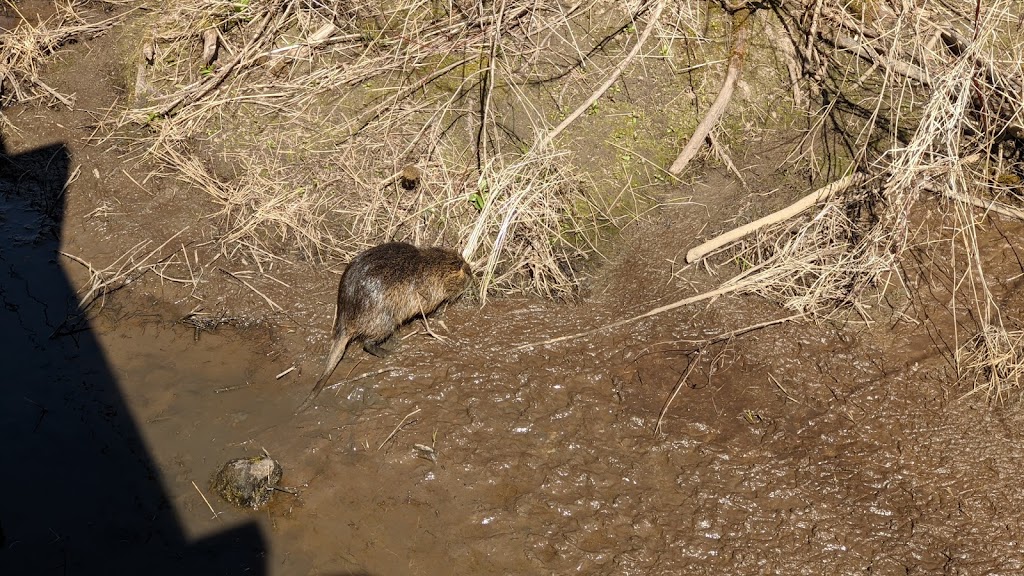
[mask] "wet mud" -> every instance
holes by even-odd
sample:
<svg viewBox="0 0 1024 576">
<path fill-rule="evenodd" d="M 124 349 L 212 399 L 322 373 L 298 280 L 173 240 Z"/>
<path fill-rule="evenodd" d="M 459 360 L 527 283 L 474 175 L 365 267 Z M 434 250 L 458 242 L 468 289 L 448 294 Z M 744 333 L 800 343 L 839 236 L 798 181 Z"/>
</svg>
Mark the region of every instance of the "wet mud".
<svg viewBox="0 0 1024 576">
<path fill-rule="evenodd" d="M 786 323 L 698 350 L 692 342 L 788 314 L 753 297 L 726 297 L 557 345 L 517 348 L 523 344 L 587 330 L 710 288 L 717 280 L 696 268 L 678 274 L 680 256 L 705 227 L 725 229 L 742 192 L 719 181 L 664 193 L 690 195 L 699 204 L 673 206 L 628 230 L 595 273 L 585 300 L 571 304 L 516 298 L 456 302 L 431 318 L 432 337 L 416 322 L 402 330 L 394 353 L 382 360 L 353 349 L 331 380 L 385 371 L 324 390 L 312 410 L 294 414 L 323 365 L 337 274 L 326 270 L 271 296 L 291 313 L 253 326 L 201 330 L 179 322 L 191 305 L 176 286 L 150 279 L 110 295 L 102 311 L 82 318 L 77 304 L 84 270 L 57 250 L 108 262 L 144 231 L 174 231 L 203 213 L 177 189 L 142 191 L 123 175 L 117 150 L 85 147 L 79 125 L 24 110 L 11 121 L 48 129 L 8 137 L 0 171 L 3 203 L 0 218 L 5 375 L 0 418 L 16 470 L 2 474 L 0 573 L 46 574 L 130 573 L 144 566 L 159 573 L 282 574 L 1014 574 L 1024 572 L 1021 466 L 1024 456 L 1024 413 L 1016 401 L 997 406 L 969 397 L 951 369 L 943 302 L 907 311 L 902 322 Z M 268 454 L 285 468 L 282 483 L 299 494 L 276 493 L 262 512 L 241 510 L 217 498 L 209 489 L 210 478 L 230 459 Z M 241 289 L 219 295 L 227 311 L 267 305 Z M 1021 274 L 1020 261 L 996 249 L 988 256 L 1004 265 L 1007 279 Z M 1009 279 L 999 294 L 1009 311 L 1021 309 L 1016 284 Z M 1021 226 L 998 220 L 991 238 L 1021 238 Z M 78 165 L 86 166 L 84 179 L 64 189 L 64 183 Z M 657 430 L 661 412 L 678 384 L 682 383 Z M 105 202 L 109 215 L 85 217 Z M 114 210 L 135 201 L 146 210 Z"/>
<path fill-rule="evenodd" d="M 702 310 L 684 310 L 576 341 L 515 351 L 519 345 L 600 325 L 679 293 L 661 273 L 637 274 L 636 261 L 658 268 L 642 230 L 604 274 L 602 292 L 576 306 L 511 299 L 450 305 L 431 328 L 451 338 L 440 342 L 411 325 L 392 356 L 379 360 L 357 350 L 340 365 L 335 380 L 388 367 L 391 371 L 327 390 L 309 413 L 293 414 L 320 366 L 315 354 L 283 377 L 303 343 L 295 334 L 225 328 L 204 334 L 172 322 L 159 303 L 120 298 L 88 326 L 112 389 L 139 435 L 138 454 L 149 454 L 151 478 L 167 495 L 163 514 L 174 517 L 184 543 L 211 539 L 234 527 L 256 524 L 265 547 L 256 572 L 279 574 L 355 573 L 384 574 L 577 573 L 599 574 L 758 573 L 1015 573 L 1022 570 L 1019 465 L 1022 454 L 1020 409 L 960 400 L 947 363 L 919 327 L 791 326 L 761 330 L 694 356 L 684 342 L 781 313 L 750 299 L 724 299 Z M 298 488 L 298 496 L 277 492 L 265 512 L 244 512 L 214 497 L 206 487 L 225 460 L 266 452 L 285 466 L 284 484 Z M 65 392 L 67 405 L 32 390 L 16 413 L 44 410 L 46 417 L 21 431 L 23 449 L 37 451 L 34 436 L 77 419 L 89 391 Z M 659 412 L 690 361 L 699 362 L 655 433 Z M 74 447 L 55 445 L 44 461 L 87 470 L 91 463 L 66 460 Z M 77 500 L 51 510 L 58 527 Z M 17 524 L 4 517 L 8 538 L 17 538 Z M 114 437 L 103 445 L 125 450 L 125 439 Z M 148 514 L 141 503 L 128 517 Z M 119 468 L 116 477 L 143 473 Z"/>
</svg>

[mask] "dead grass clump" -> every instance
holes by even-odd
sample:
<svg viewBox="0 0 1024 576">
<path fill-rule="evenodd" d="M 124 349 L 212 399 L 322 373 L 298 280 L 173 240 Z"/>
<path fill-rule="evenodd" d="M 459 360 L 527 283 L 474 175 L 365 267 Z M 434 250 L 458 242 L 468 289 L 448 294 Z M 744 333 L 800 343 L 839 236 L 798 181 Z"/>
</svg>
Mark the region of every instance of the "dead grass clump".
<svg viewBox="0 0 1024 576">
<path fill-rule="evenodd" d="M 1008 192 L 1019 182 L 1024 112 L 1024 42 L 1016 31 L 1016 7 L 1004 1 L 975 14 L 952 5 L 892 9 L 887 5 L 864 5 L 870 14 L 855 12 L 854 7 L 819 3 L 812 14 L 779 11 L 811 71 L 805 70 L 810 92 L 820 98 L 827 93 L 832 102 L 807 138 L 829 138 L 847 152 L 841 162 L 863 175 L 863 184 L 832 197 L 811 215 L 761 230 L 759 236 L 742 244 L 735 258 L 746 267 L 735 289 L 762 294 L 802 313 L 825 317 L 850 307 L 866 318 L 892 285 L 900 285 L 900 266 L 909 264 L 906 255 L 919 236 L 913 215 L 924 194 L 938 195 L 955 225 L 952 230 L 929 230 L 929 239 L 948 238 L 952 247 L 949 261 L 954 268 L 955 316 L 970 316 L 978 332 L 957 348 L 956 359 L 961 372 L 973 376 L 992 397 L 1003 398 L 1009 388 L 1020 386 L 1019 334 L 1003 328 L 977 243 L 978 207 L 993 206 L 1005 214 L 1019 214 L 1018 199 Z M 797 23 L 800 15 L 814 18 L 810 29 Z M 821 148 L 808 144 L 805 153 Z M 957 319 L 958 333 L 966 325 Z"/>
<path fill-rule="evenodd" d="M 362 248 L 389 240 L 462 247 L 468 258 L 482 263 L 485 270 L 481 293 L 527 292 L 562 297 L 576 293 L 580 264 L 595 253 L 593 241 L 610 220 L 591 186 L 577 176 L 567 156 L 531 150 L 531 143 L 547 124 L 552 112 L 536 101 L 560 75 L 587 64 L 573 34 L 592 25 L 595 13 L 626 22 L 605 37 L 602 43 L 629 36 L 628 25 L 651 7 L 613 3 L 513 0 L 491 3 L 461 3 L 402 1 L 369 5 L 360 2 L 316 3 L 294 0 L 253 0 L 247 3 L 193 0 L 170 3 L 140 41 L 136 94 L 122 124 L 144 156 L 159 160 L 164 172 L 205 193 L 217 207 L 214 212 L 223 254 L 251 257 L 258 263 L 296 256 L 318 263 L 349 259 Z M 398 173 L 409 164 L 423 172 L 418 187 L 403 189 Z M 552 52 L 553 45 L 573 57 L 565 60 Z M 216 39 L 216 55 L 208 62 L 212 39 Z M 232 169 L 215 170 L 210 158 Z"/>
<path fill-rule="evenodd" d="M 740 259 L 755 264 L 750 275 L 754 291 L 783 301 L 786 306 L 801 313 L 827 314 L 850 305 L 865 313 L 863 305 L 871 303 L 867 296 L 879 297 L 884 290 L 884 280 L 897 268 L 914 237 L 910 216 L 926 182 L 943 182 L 950 185 L 951 167 L 960 163 L 959 136 L 968 100 L 972 63 L 961 60 L 932 82 L 932 97 L 923 108 L 921 121 L 910 142 L 867 167 L 865 171 L 873 176 L 862 184 L 826 202 L 812 218 L 786 222 L 767 230 L 740 253 Z"/>
<path fill-rule="evenodd" d="M 102 309 L 106 296 L 136 281 L 148 272 L 152 272 L 170 281 L 194 285 L 198 282 L 194 275 L 186 279 L 166 276 L 163 272 L 167 268 L 168 262 L 179 249 L 173 249 L 165 254 L 165 248 L 187 229 L 183 229 L 173 235 L 157 247 L 150 250 L 152 240 L 142 240 L 110 264 L 101 269 L 95 267 L 90 263 L 77 256 L 60 251 L 60 254 L 86 268 L 90 278 L 80 291 L 82 294 L 78 307 L 80 311 L 88 311 L 95 305 Z"/>
<path fill-rule="evenodd" d="M 1017 330 L 1009 331 L 998 325 L 989 324 L 981 331 L 973 336 L 956 351 L 957 365 L 967 379 L 973 383 L 973 389 L 967 395 L 981 395 L 992 401 L 1004 401 L 1015 397 L 1020 398 L 1024 375 L 1024 331 Z"/>
<path fill-rule="evenodd" d="M 234 158 L 241 170 L 239 177 L 224 183 L 211 174 L 206 164 L 194 153 L 182 153 L 175 147 L 164 147 L 158 157 L 180 179 L 205 192 L 219 209 L 210 216 L 221 223 L 220 243 L 226 254 L 233 256 L 241 251 L 257 264 L 295 256 L 320 262 L 330 253 L 337 241 L 325 218 L 331 207 L 331 198 L 307 182 L 295 181 L 292 174 L 282 164 L 281 159 L 263 150 Z"/>
<path fill-rule="evenodd" d="M 68 0 L 55 3 L 54 14 L 35 25 L 24 19 L 14 29 L 0 35 L 0 108 L 44 98 L 61 103 L 71 109 L 75 105 L 73 96 L 62 94 L 44 82 L 40 77 L 40 67 L 48 61 L 64 46 L 79 39 L 91 37 L 103 32 L 124 19 L 126 12 L 101 20 L 92 22 L 86 21 L 82 13 L 89 3 L 83 0 Z M 10 4 L 11 9 L 20 14 L 16 4 Z M 120 4 L 124 2 L 106 2 L 110 4 Z"/>
<path fill-rule="evenodd" d="M 495 162 L 486 167 L 472 196 L 479 212 L 468 236 L 463 255 L 472 261 L 481 261 L 482 278 L 478 291 L 482 300 L 489 291 L 503 292 L 527 291 L 548 296 L 566 297 L 575 295 L 579 284 L 577 274 L 582 264 L 594 250 L 593 235 L 608 221 L 607 212 L 593 202 L 591 191 L 567 166 L 561 153 L 549 151 L 530 153 L 501 168 Z"/>
</svg>

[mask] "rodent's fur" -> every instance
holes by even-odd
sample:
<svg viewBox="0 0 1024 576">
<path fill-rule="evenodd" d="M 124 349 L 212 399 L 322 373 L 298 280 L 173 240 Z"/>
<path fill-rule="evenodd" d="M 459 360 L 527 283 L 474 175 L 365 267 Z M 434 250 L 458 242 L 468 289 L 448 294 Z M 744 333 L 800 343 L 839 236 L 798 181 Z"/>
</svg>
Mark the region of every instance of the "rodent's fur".
<svg viewBox="0 0 1024 576">
<path fill-rule="evenodd" d="M 378 345 L 388 339 L 400 325 L 417 316 L 429 314 L 444 303 L 455 299 L 464 291 L 471 277 L 471 268 L 457 252 L 441 247 L 419 248 L 406 243 L 390 242 L 363 251 L 353 259 L 342 275 L 339 284 L 336 315 L 332 332 L 332 342 L 324 372 L 298 410 L 302 411 L 314 401 L 341 360 L 349 343 L 360 339 L 369 353 L 379 356 L 383 353 Z"/>
</svg>

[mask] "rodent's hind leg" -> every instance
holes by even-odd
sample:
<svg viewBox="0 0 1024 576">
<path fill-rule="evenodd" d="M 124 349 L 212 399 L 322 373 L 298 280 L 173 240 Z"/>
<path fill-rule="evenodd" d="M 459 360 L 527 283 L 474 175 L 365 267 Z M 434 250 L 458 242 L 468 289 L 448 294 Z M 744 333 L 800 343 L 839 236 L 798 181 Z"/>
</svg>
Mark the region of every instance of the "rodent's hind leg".
<svg viewBox="0 0 1024 576">
<path fill-rule="evenodd" d="M 378 358 L 382 358 L 390 354 L 392 351 L 381 346 L 381 345 L 390 340 L 390 337 L 378 342 L 373 342 L 366 339 L 363 343 L 363 349 L 368 353 Z"/>
</svg>

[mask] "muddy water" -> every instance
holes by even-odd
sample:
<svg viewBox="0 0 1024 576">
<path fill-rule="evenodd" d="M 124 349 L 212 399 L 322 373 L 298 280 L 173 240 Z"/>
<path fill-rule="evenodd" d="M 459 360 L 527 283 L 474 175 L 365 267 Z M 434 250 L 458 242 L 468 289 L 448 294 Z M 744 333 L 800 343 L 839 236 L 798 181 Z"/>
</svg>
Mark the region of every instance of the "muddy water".
<svg viewBox="0 0 1024 576">
<path fill-rule="evenodd" d="M 598 326 L 713 285 L 714 280 L 696 271 L 674 278 L 671 261 L 705 219 L 680 207 L 631 232 L 595 277 L 589 298 L 576 306 L 513 299 L 451 305 L 431 323 L 439 341 L 410 325 L 392 356 L 377 360 L 354 348 L 335 377 L 390 370 L 323 392 L 315 409 L 293 416 L 320 368 L 322 351 L 307 341 L 324 341 L 330 313 L 305 329 L 281 325 L 198 333 L 177 323 L 181 308 L 158 290 L 123 290 L 89 323 L 72 322 L 82 269 L 54 252 L 85 233 L 68 222 L 62 186 L 71 165 L 66 148 L 54 146 L 18 154 L 3 175 L 4 348 L 9 367 L 0 416 L 16 472 L 4 475 L 0 523 L 4 537 L 1 573 L 118 573 L 156 564 L 169 573 L 213 569 L 218 573 L 321 574 L 724 574 L 980 573 L 1015 574 L 1023 571 L 1020 468 L 1024 419 L 1018 403 L 994 407 L 964 399 L 937 347 L 943 316 L 909 310 L 932 324 L 788 326 L 760 330 L 695 355 L 690 341 L 786 314 L 753 299 L 727 298 L 573 341 L 518 350 L 517 346 Z M 265 451 L 280 461 L 297 496 L 279 492 L 262 512 L 236 510 L 209 492 L 208 480 L 224 461 Z M 691 360 L 697 363 L 655 433 L 659 413 Z M 295 299 L 330 299 L 331 274 L 320 287 Z M 1002 255 L 1008 278 L 1018 262 Z M 1019 238 L 1021 230 L 1002 228 L 1000 234 Z"/>
<path fill-rule="evenodd" d="M 68 171 L 66 150 L 56 146 L 20 155 L 18 161 L 58 172 L 5 173 L 4 252 L 5 351 L 11 368 L 0 414 L 19 472 L 4 477 L 5 494 L 23 496 L 2 508 L 4 573 L 117 573 L 127 566 L 169 566 L 168 573 L 215 566 L 218 573 L 321 574 L 680 574 L 1020 573 L 1023 569 L 1020 468 L 1024 419 L 1018 404 L 996 407 L 956 399 L 960 393 L 925 324 L 819 326 L 794 325 L 761 330 L 695 355 L 689 341 L 786 314 L 752 299 L 725 299 L 566 343 L 516 350 L 517 346 L 598 326 L 714 283 L 694 272 L 684 282 L 671 276 L 674 247 L 685 245 L 692 214 L 672 213 L 633 231 L 594 281 L 590 298 L 576 306 L 513 299 L 451 305 L 431 323 L 441 342 L 410 325 L 392 356 L 377 360 L 354 348 L 335 378 L 389 369 L 383 373 L 324 391 L 312 410 L 293 416 L 323 362 L 306 331 L 277 327 L 197 333 L 176 322 L 176 306 L 150 292 L 124 292 L 87 324 L 63 321 L 74 314 L 81 269 L 53 254 L 65 243 L 59 173 Z M 235 509 L 209 492 L 208 480 L 225 460 L 265 452 L 279 460 L 297 496 L 279 492 L 261 513 Z M 698 362 L 655 433 L 659 412 L 691 361 Z M 330 315 L 322 314 L 324 326 L 308 328 L 323 339 Z"/>
<path fill-rule="evenodd" d="M 289 367 L 287 336 L 224 330 L 194 338 L 193 331 L 138 315 L 96 321 L 94 330 L 189 541 L 212 537 L 227 528 L 255 520 L 265 540 L 267 573 L 470 574 L 682 574 L 1020 573 L 1024 566 L 1021 548 L 1021 411 L 955 401 L 943 359 L 931 353 L 925 337 L 911 329 L 846 328 L 843 332 L 809 326 L 765 330 L 701 355 L 692 383 L 681 388 L 659 434 L 653 433 L 659 410 L 688 362 L 681 340 L 773 312 L 738 300 L 717 307 L 731 312 L 705 312 L 699 325 L 684 312 L 625 330 L 549 347 L 515 352 L 515 345 L 596 325 L 618 315 L 631 298 L 609 292 L 591 304 L 572 307 L 513 300 L 493 302 L 482 309 L 463 302 L 440 315 L 452 340 L 442 343 L 408 328 L 394 355 L 381 361 L 354 350 L 338 370 L 339 377 L 390 367 L 393 371 L 324 392 L 315 410 L 293 417 L 319 366 L 313 359 L 279 380 L 274 376 Z M 285 465 L 284 484 L 298 488 L 300 495 L 277 494 L 266 512 L 240 512 L 208 493 L 207 479 L 224 460 L 266 451 Z M 633 278 L 638 298 L 663 291 L 663 283 L 644 291 L 648 278 Z M 199 490 L 218 513 L 214 518 Z"/>
</svg>

